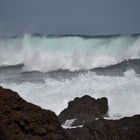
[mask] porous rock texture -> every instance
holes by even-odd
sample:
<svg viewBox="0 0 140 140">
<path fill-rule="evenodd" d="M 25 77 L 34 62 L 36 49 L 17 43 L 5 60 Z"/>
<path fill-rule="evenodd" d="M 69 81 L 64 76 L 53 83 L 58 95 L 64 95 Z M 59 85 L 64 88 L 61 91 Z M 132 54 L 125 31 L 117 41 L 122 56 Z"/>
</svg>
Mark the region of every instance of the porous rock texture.
<svg viewBox="0 0 140 140">
<path fill-rule="evenodd" d="M 60 124 L 56 115 L 52 111 L 41 109 L 41 108 L 37 106 L 27 102 L 20 97 L 17 93 L 12 91 L 8 89 L 4 89 L 0 86 L 0 140 L 67 140 L 65 133 Z"/>
<path fill-rule="evenodd" d="M 96 99 L 91 97 L 87 95 L 86 95 L 82 97 L 81 98 L 77 97 L 72 101 L 71 100 L 68 104 L 68 107 L 61 112 L 59 116 L 58 116 L 61 123 L 64 124 L 66 120 L 69 120 L 74 119 L 76 120 L 72 123 L 72 127 L 73 126 L 83 125 L 92 121 L 98 118 L 104 118 L 102 117 L 107 116 L 108 110 L 108 101 L 106 97 L 103 97 L 96 100 Z"/>
<path fill-rule="evenodd" d="M 136 116 L 123 118 L 122 119 L 115 121 L 117 120 L 107 120 L 103 119 L 95 120 L 89 123 L 84 125 L 82 128 L 78 128 L 68 129 L 65 130 L 68 136 L 69 137 L 73 140 L 140 140 L 140 115 L 134 115 Z"/>
</svg>

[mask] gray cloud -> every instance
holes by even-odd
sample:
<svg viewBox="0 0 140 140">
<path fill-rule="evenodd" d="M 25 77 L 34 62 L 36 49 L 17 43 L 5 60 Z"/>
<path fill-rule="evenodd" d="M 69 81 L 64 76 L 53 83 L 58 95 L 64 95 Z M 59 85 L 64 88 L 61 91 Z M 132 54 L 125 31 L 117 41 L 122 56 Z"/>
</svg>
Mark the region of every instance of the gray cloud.
<svg viewBox="0 0 140 140">
<path fill-rule="evenodd" d="M 17 33 L 19 34 L 28 32 L 29 33 L 37 33 L 54 34 L 73 34 L 96 35 L 106 34 L 129 33 L 140 33 L 140 1 L 138 0 L 0 0 L 0 31 L 3 35 L 3 33 Z"/>
</svg>

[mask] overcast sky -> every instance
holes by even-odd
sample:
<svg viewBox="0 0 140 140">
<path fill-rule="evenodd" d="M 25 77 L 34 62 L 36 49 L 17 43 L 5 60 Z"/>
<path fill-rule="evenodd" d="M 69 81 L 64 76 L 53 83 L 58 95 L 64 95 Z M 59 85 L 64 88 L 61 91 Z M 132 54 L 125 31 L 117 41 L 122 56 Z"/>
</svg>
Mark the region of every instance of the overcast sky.
<svg viewBox="0 0 140 140">
<path fill-rule="evenodd" d="M 120 33 L 140 33 L 140 0 L 0 0 L 0 34 L 11 33 L 34 33 L 57 34 L 73 34 L 94 35 L 117 34 Z"/>
</svg>

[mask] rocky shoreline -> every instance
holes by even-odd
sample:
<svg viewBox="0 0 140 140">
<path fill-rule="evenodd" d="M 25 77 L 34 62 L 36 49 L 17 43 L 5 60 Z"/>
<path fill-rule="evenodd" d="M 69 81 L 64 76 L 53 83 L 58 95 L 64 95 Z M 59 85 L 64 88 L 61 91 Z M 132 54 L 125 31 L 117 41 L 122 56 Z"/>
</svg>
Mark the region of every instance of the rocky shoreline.
<svg viewBox="0 0 140 140">
<path fill-rule="evenodd" d="M 136 115 L 131 117 L 127 117 L 117 120 L 108 120 L 104 119 L 104 116 L 108 116 L 108 102 L 107 98 L 103 97 L 99 99 L 95 99 L 87 95 L 80 98 L 78 97 L 68 103 L 68 107 L 61 112 L 58 117 L 53 111 L 43 109 L 37 106 L 27 102 L 18 95 L 19 94 L 11 90 L 0 87 L 0 140 L 140 140 L 140 115 Z M 83 127 L 70 128 L 64 129 L 61 125 L 66 125 L 74 127 L 77 126 L 81 126 Z"/>
</svg>

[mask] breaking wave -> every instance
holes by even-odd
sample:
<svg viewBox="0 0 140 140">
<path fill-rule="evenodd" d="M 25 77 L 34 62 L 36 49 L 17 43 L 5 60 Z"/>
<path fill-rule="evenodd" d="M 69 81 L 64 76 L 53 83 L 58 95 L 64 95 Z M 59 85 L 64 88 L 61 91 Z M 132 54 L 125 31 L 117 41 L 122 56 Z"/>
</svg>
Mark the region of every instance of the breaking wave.
<svg viewBox="0 0 140 140">
<path fill-rule="evenodd" d="M 110 118 L 117 119 L 115 118 L 120 118 L 126 116 L 131 116 L 140 113 L 140 77 L 136 77 L 134 70 L 129 70 L 125 72 L 123 77 L 100 76 L 99 76 L 95 74 L 96 73 L 91 72 L 84 74 L 79 74 L 78 76 L 71 78 L 73 79 L 68 79 L 58 80 L 50 78 L 49 77 L 45 78 L 45 83 L 39 83 L 25 82 L 20 84 L 14 83 L 16 82 L 8 83 L 0 83 L 3 87 L 9 88 L 13 90 L 18 92 L 20 96 L 21 96 L 28 101 L 38 105 L 42 107 L 42 108 L 49 109 L 55 111 L 55 113 L 59 114 L 63 109 L 67 107 L 68 102 L 76 97 L 80 97 L 87 94 L 95 98 L 103 97 L 107 97 L 109 101 L 109 112 Z"/>
<path fill-rule="evenodd" d="M 76 36 L 68 36 L 56 37 L 36 36 L 26 35 L 22 37 L 12 38 L 0 38 L 0 65 L 9 65 L 24 64 L 24 69 L 28 71 L 33 70 L 44 72 L 52 71 L 60 69 L 64 70 L 66 69 L 71 71 L 82 70 L 90 69 L 98 67 L 105 67 L 113 64 L 117 64 L 125 60 L 132 59 L 136 59 L 140 58 L 140 35 L 132 36 L 121 36 L 99 37 L 89 37 L 91 38 Z"/>
<path fill-rule="evenodd" d="M 109 114 L 111 118 L 118 118 L 126 116 L 129 116 L 140 113 L 140 93 L 139 95 L 140 87 L 140 35 L 122 36 L 96 37 L 68 36 L 63 36 L 59 37 L 53 36 L 36 36 L 26 35 L 22 37 L 10 38 L 0 38 L 0 85 L 18 92 L 20 96 L 21 96 L 28 101 L 38 105 L 44 108 L 54 110 L 58 115 L 67 105 L 68 101 L 73 100 L 75 97 L 87 94 L 95 98 L 102 97 L 107 97 L 109 101 Z"/>
</svg>

